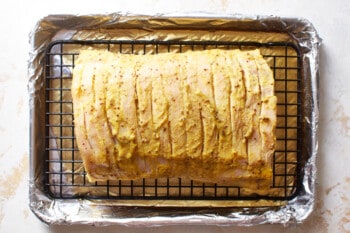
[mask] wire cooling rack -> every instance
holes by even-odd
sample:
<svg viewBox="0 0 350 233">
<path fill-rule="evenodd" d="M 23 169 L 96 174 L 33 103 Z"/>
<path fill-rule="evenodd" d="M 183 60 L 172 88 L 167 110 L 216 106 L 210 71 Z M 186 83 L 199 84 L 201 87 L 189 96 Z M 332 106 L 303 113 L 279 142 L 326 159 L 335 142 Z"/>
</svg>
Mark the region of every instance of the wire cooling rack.
<svg viewBox="0 0 350 233">
<path fill-rule="evenodd" d="M 248 42 L 226 42 L 204 41 L 197 42 L 185 41 L 54 41 L 48 48 L 46 52 L 45 79 L 45 107 L 45 171 L 44 186 L 48 195 L 54 198 L 80 198 L 107 199 L 176 200 L 257 200 L 261 198 L 271 200 L 289 200 L 298 194 L 301 184 L 300 176 L 301 136 L 302 132 L 301 121 L 301 74 L 300 53 L 298 49 L 293 43 L 281 42 L 264 43 Z M 271 194 L 267 196 L 250 195 L 242 194 L 240 186 L 225 186 L 204 183 L 176 178 L 146 179 L 125 181 L 89 182 L 86 176 L 75 140 L 72 101 L 70 90 L 72 79 L 72 69 L 81 49 L 90 47 L 109 50 L 122 53 L 141 54 L 171 52 L 183 52 L 189 50 L 201 50 L 214 48 L 227 49 L 259 49 L 273 71 L 275 82 L 275 92 L 278 100 L 277 107 L 277 127 L 276 132 L 277 144 L 273 159 L 273 178 L 271 182 Z"/>
</svg>

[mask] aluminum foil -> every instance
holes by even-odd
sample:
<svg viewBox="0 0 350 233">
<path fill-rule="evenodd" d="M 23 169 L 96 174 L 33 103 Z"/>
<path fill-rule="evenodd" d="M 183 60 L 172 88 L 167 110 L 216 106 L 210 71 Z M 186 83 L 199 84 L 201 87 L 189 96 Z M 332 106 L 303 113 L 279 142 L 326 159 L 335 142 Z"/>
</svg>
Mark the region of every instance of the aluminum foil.
<svg viewBox="0 0 350 233">
<path fill-rule="evenodd" d="M 49 224 L 75 224 L 105 225 L 120 224 L 130 226 L 154 226 L 174 224 L 184 224 L 239 225 L 248 226 L 267 223 L 278 223 L 286 225 L 293 223 L 301 223 L 309 216 L 313 209 L 315 200 L 316 162 L 318 147 L 317 143 L 318 107 L 318 54 L 321 40 L 311 23 L 304 19 L 272 17 L 268 16 L 212 15 L 204 13 L 196 13 L 181 15 L 135 15 L 116 13 L 105 15 L 50 15 L 40 20 L 34 28 L 30 36 L 31 49 L 28 66 L 29 74 L 28 88 L 30 96 L 30 156 L 30 208 L 41 220 Z M 52 198 L 45 189 L 45 171 L 47 165 L 45 155 L 45 53 L 51 42 L 62 40 L 97 40 L 156 40 L 166 41 L 171 40 L 194 41 L 210 40 L 221 41 L 229 40 L 240 41 L 254 41 L 263 43 L 276 42 L 290 42 L 296 45 L 300 50 L 301 59 L 302 101 L 302 148 L 303 154 L 300 161 L 301 169 L 301 191 L 289 201 L 260 200 L 256 201 L 246 201 L 242 200 L 218 202 L 202 201 L 168 201 L 118 200 L 78 198 Z"/>
</svg>

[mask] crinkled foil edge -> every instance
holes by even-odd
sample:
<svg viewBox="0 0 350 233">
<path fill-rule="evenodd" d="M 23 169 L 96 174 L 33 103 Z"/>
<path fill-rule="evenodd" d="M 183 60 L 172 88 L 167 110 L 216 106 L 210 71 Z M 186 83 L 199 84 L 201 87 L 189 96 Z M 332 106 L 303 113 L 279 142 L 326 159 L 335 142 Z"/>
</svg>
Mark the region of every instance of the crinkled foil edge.
<svg viewBox="0 0 350 233">
<path fill-rule="evenodd" d="M 45 17 L 39 21 L 30 34 L 30 43 L 31 47 L 28 64 L 28 85 L 30 112 L 30 168 L 29 191 L 30 208 L 39 219 L 48 224 L 86 224 L 100 226 L 117 224 L 129 226 L 155 226 L 176 224 L 205 225 L 232 225 L 249 226 L 267 223 L 278 223 L 286 225 L 303 222 L 313 210 L 315 201 L 316 161 L 318 146 L 317 133 L 319 113 L 319 92 L 318 88 L 319 66 L 319 48 L 321 40 L 312 24 L 305 19 L 268 16 L 221 15 L 213 15 L 202 12 L 196 13 L 144 15 L 134 15 L 126 13 L 117 13 L 102 15 L 52 15 Z M 215 26 L 220 29 L 285 32 L 296 42 L 300 49 L 302 58 L 302 75 L 307 78 L 307 84 L 303 87 L 307 97 L 304 106 L 307 137 L 309 138 L 307 145 L 303 145 L 308 157 L 302 169 L 302 190 L 296 197 L 279 207 L 253 207 L 245 208 L 242 202 L 242 207 L 219 209 L 212 208 L 193 210 L 172 207 L 166 208 L 154 206 L 150 207 L 134 206 L 114 206 L 114 202 L 82 199 L 53 199 L 44 192 L 43 183 L 44 170 L 42 161 L 45 149 L 43 135 L 44 130 L 43 119 L 43 113 L 44 63 L 45 50 L 50 42 L 55 40 L 72 38 L 77 30 L 88 28 L 97 29 L 101 27 L 110 28 L 122 23 L 131 27 L 138 24 L 142 21 L 144 30 L 156 30 L 160 28 L 185 27 L 191 26 L 196 29 L 196 19 L 211 22 L 222 22 Z M 163 19 L 163 24 L 159 25 L 159 19 Z M 235 22 L 233 27 L 231 22 Z"/>
</svg>

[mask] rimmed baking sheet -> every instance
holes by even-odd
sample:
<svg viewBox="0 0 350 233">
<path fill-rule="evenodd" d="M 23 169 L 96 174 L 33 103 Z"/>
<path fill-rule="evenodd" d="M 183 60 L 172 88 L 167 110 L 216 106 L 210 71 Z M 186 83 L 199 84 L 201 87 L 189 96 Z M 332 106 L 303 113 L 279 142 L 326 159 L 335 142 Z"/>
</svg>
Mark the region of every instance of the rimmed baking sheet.
<svg viewBox="0 0 350 233">
<path fill-rule="evenodd" d="M 299 19 L 282 19 L 275 17 L 261 17 L 251 18 L 239 16 L 221 17 L 195 17 L 191 16 L 173 17 L 132 16 L 113 14 L 94 16 L 49 16 L 39 22 L 32 35 L 32 50 L 29 71 L 30 75 L 29 88 L 31 95 L 31 186 L 30 193 L 32 210 L 44 221 L 50 223 L 70 223 L 109 224 L 118 223 L 123 224 L 152 225 L 172 223 L 189 223 L 194 219 L 206 219 L 202 224 L 242 224 L 247 225 L 268 222 L 276 222 L 285 223 L 293 220 L 302 221 L 312 210 L 314 195 L 317 119 L 318 115 L 317 98 L 318 47 L 320 40 L 309 22 Z M 218 47 L 224 49 L 242 48 L 259 48 L 274 72 L 276 93 L 278 99 L 277 146 L 274 158 L 274 177 L 271 183 L 271 195 L 259 196 L 248 193 L 238 187 L 219 186 L 178 179 L 179 178 L 132 181 L 121 181 L 88 183 L 74 139 L 74 128 L 70 93 L 71 73 L 76 58 L 83 47 L 92 47 L 126 53 L 135 53 L 182 52 L 188 50 L 208 49 Z M 200 208 L 201 211 L 194 211 L 188 208 Z M 143 222 L 143 218 L 151 219 L 148 223 Z M 213 219 L 207 220 L 211 212 Z M 295 211 L 296 207 L 304 211 Z M 169 212 L 173 216 L 169 220 Z M 115 213 L 116 208 L 121 212 Z"/>
</svg>

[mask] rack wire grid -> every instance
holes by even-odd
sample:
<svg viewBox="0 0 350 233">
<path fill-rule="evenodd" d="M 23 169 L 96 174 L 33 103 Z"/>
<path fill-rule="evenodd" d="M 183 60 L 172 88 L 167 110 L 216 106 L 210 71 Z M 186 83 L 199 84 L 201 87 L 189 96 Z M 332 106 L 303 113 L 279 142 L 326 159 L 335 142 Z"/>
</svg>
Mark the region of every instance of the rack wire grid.
<svg viewBox="0 0 350 233">
<path fill-rule="evenodd" d="M 45 83 L 45 100 L 46 104 L 45 117 L 45 173 L 44 184 L 45 190 L 51 197 L 64 199 L 69 198 L 115 199 L 168 200 L 255 200 L 259 199 L 278 200 L 289 200 L 298 194 L 301 184 L 300 175 L 301 135 L 301 70 L 300 53 L 297 46 L 292 43 L 286 42 L 259 43 L 253 42 L 226 42 L 204 41 L 197 42 L 179 41 L 71 41 L 56 41 L 50 44 L 46 52 Z M 90 47 L 124 53 L 139 54 L 169 52 L 181 52 L 189 50 L 199 50 L 215 48 L 226 49 L 259 49 L 273 71 L 275 82 L 275 93 L 278 99 L 277 108 L 277 125 L 276 132 L 277 144 L 273 159 L 273 178 L 271 182 L 271 189 L 276 190 L 275 194 L 266 196 L 250 195 L 241 194 L 241 188 L 236 186 L 225 186 L 175 178 L 146 179 L 125 181 L 89 182 L 86 176 L 75 140 L 72 101 L 70 92 L 72 77 L 72 69 L 81 49 Z"/>
</svg>

